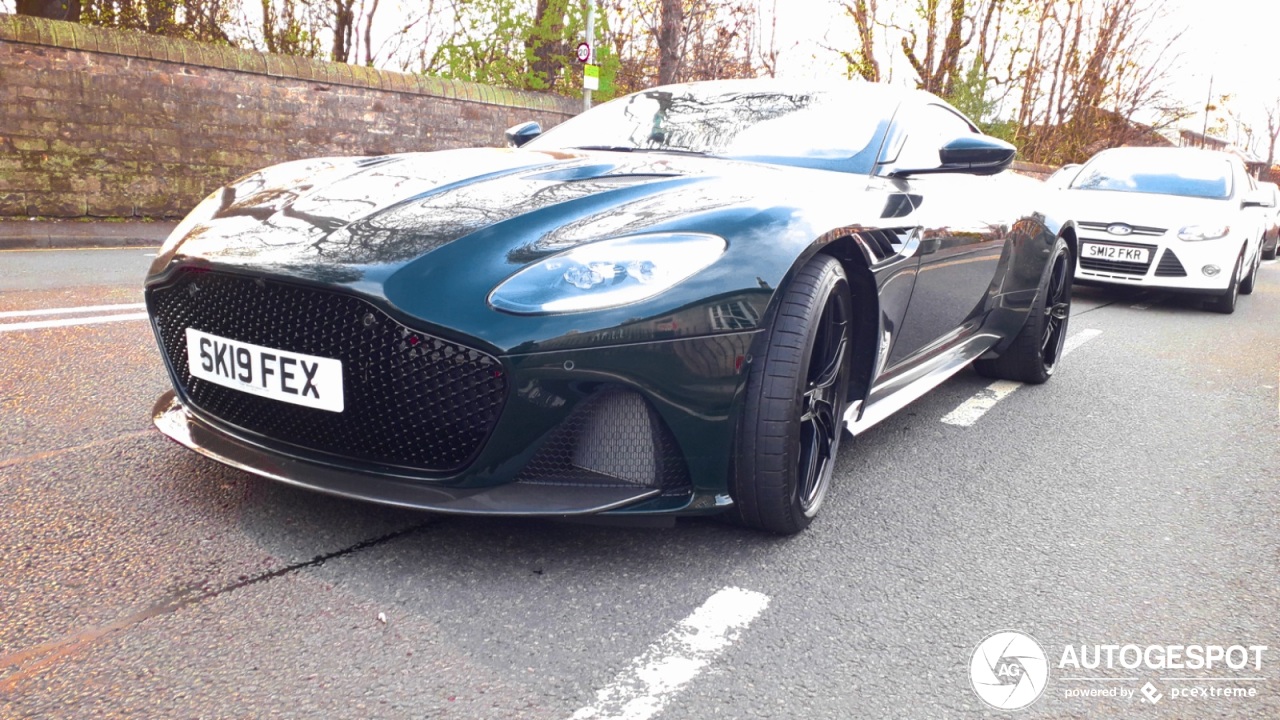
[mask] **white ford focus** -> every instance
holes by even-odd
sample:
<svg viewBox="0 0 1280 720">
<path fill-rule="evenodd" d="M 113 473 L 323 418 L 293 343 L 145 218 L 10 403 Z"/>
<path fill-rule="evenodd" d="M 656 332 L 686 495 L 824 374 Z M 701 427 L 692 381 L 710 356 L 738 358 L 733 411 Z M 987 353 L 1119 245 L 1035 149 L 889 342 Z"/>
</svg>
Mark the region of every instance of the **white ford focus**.
<svg viewBox="0 0 1280 720">
<path fill-rule="evenodd" d="M 1262 192 L 1239 158 L 1224 152 L 1183 148 L 1125 148 L 1101 151 L 1085 164 L 1062 194 L 1068 216 L 1076 220 L 1079 252 L 1075 276 L 1078 282 L 1153 287 L 1206 295 L 1212 309 L 1225 313 L 1233 313 L 1238 295 L 1252 293 L 1257 271 L 1264 228 L 1264 209 L 1274 204 L 1269 193 Z"/>
</svg>

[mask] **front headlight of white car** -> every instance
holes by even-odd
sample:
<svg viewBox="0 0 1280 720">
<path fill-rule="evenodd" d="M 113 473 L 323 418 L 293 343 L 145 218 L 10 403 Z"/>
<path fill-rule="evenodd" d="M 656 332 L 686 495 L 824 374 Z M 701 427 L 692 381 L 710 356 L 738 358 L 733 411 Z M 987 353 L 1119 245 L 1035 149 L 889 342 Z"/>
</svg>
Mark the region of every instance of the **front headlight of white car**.
<svg viewBox="0 0 1280 720">
<path fill-rule="evenodd" d="M 1199 241 L 1217 239 L 1226 236 L 1230 231 L 1230 227 L 1226 225 L 1190 225 L 1182 228 L 1178 231 L 1178 236 L 1181 240 L 1188 241 Z"/>
<path fill-rule="evenodd" d="M 700 233 L 648 233 L 592 242 L 545 258 L 521 270 L 491 291 L 488 301 L 494 308 L 518 314 L 539 314 L 587 311 L 619 306 L 646 300 L 670 288 L 708 266 L 722 255 L 727 245 L 724 239 L 715 235 Z"/>
</svg>

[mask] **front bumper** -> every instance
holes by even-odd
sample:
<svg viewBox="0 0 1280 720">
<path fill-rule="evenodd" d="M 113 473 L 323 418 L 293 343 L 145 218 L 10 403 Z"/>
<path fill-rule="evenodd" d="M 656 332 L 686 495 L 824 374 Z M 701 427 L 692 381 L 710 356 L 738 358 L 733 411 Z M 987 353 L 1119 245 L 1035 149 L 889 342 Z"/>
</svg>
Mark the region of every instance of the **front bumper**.
<svg viewBox="0 0 1280 720">
<path fill-rule="evenodd" d="M 1076 264 L 1075 278 L 1086 282 L 1149 287 L 1204 294 L 1221 294 L 1227 290 L 1234 265 L 1244 240 L 1230 236 L 1216 240 L 1196 242 L 1186 242 L 1166 237 L 1151 238 L 1131 236 L 1132 239 L 1121 240 L 1082 232 L 1078 240 L 1081 245 L 1090 243 L 1148 248 L 1150 260 L 1146 264 L 1130 263 L 1113 263 L 1085 258 L 1082 250 Z M 1208 265 L 1216 265 L 1220 270 L 1215 276 L 1206 275 L 1202 269 Z"/>
<path fill-rule="evenodd" d="M 264 477 L 300 487 L 346 498 L 375 501 L 382 504 L 454 514 L 532 516 L 570 516 L 602 513 L 656 498 L 661 492 L 659 488 L 567 487 L 513 483 L 484 488 L 455 488 L 427 485 L 413 479 L 363 473 L 283 455 L 261 447 L 232 435 L 199 418 L 178 400 L 174 391 L 168 391 L 160 397 L 153 410 L 153 420 L 161 432 L 181 445 L 227 465 Z"/>
</svg>

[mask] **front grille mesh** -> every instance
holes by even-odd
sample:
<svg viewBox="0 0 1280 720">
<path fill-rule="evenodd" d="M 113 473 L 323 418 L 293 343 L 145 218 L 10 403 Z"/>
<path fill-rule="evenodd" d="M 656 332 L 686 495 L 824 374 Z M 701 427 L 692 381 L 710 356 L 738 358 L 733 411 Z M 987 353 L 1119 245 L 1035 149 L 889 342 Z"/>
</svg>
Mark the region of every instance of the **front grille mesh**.
<svg viewBox="0 0 1280 720">
<path fill-rule="evenodd" d="M 506 379 L 499 361 L 486 353 L 406 327 L 368 302 L 350 295 L 228 274 L 188 270 L 179 273 L 172 283 L 147 290 L 147 302 L 167 359 L 190 403 L 208 415 L 276 442 L 338 457 L 430 472 L 449 472 L 461 469 L 476 455 L 496 423 L 506 396 Z M 189 375 L 185 331 L 189 327 L 233 340 L 310 355 L 338 359 L 343 365 L 345 409 L 339 413 L 288 404 L 217 385 Z"/>
<path fill-rule="evenodd" d="M 616 387 L 605 387 L 584 401 L 551 434 L 534 457 L 522 470 L 517 479 L 520 483 L 548 485 L 636 487 L 659 487 L 667 495 L 688 493 L 690 483 L 688 470 L 673 436 L 658 414 L 639 394 Z"/>
<path fill-rule="evenodd" d="M 1187 276 L 1186 270 L 1172 250 L 1166 248 L 1157 266 L 1154 275 L 1160 277 L 1183 277 Z"/>
</svg>

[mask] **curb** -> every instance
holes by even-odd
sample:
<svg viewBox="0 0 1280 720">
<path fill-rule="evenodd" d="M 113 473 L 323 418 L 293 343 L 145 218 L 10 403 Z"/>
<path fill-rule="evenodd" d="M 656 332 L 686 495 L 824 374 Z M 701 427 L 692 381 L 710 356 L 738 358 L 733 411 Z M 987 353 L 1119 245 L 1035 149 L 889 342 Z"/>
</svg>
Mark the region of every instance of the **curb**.
<svg viewBox="0 0 1280 720">
<path fill-rule="evenodd" d="M 177 222 L 67 222 L 45 221 L 0 221 L 0 250 L 102 248 L 148 246 L 159 246 L 176 226 Z"/>
</svg>

